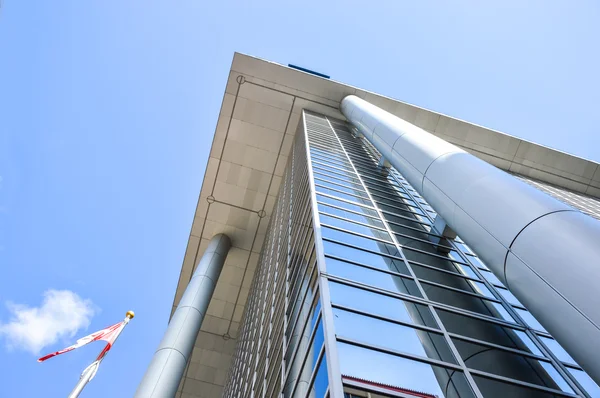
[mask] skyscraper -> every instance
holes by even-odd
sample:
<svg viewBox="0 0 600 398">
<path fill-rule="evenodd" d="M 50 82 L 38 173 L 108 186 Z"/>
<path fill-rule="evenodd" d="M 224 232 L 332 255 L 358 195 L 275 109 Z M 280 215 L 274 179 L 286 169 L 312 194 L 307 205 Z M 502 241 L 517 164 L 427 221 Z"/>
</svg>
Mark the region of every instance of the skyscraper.
<svg viewBox="0 0 600 398">
<path fill-rule="evenodd" d="M 307 73 L 236 53 L 233 62 L 174 303 L 171 324 L 136 396 L 219 397 L 529 397 L 600 396 L 596 361 L 598 313 L 594 309 L 599 297 L 591 288 L 598 273 L 589 260 L 596 254 L 593 242 L 600 230 L 600 172 L 598 164 Z"/>
</svg>

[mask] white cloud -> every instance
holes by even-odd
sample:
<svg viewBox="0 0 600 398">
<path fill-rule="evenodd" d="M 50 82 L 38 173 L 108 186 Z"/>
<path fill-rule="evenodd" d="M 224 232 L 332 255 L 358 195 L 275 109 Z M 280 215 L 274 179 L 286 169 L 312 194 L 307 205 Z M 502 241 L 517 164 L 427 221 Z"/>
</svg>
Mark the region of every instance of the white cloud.
<svg viewBox="0 0 600 398">
<path fill-rule="evenodd" d="M 39 307 L 34 307 L 6 302 L 7 306 L 12 315 L 8 323 L 0 323 L 0 337 L 4 337 L 8 349 L 19 349 L 28 351 L 36 355 L 40 354 L 42 349 L 55 343 L 60 339 L 66 338 L 73 338 L 79 330 L 87 328 L 96 310 L 91 301 L 82 299 L 72 291 L 66 290 L 46 290 L 43 301 Z M 68 344 L 74 343 L 69 340 Z"/>
</svg>

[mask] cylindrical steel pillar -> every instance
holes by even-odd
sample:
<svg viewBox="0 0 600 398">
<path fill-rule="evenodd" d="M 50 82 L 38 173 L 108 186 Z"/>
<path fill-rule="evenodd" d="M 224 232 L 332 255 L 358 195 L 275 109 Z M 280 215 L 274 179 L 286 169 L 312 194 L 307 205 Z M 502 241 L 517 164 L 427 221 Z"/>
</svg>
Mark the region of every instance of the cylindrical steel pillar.
<svg viewBox="0 0 600 398">
<path fill-rule="evenodd" d="M 341 103 L 341 112 L 357 128 L 433 207 L 454 231 L 477 253 L 494 273 L 587 372 L 595 381 L 600 383 L 600 321 L 600 291 L 596 288 L 600 277 L 600 222 L 572 208 L 451 144 L 355 96 L 346 96 Z"/>
<path fill-rule="evenodd" d="M 145 398 L 154 397 L 159 398 L 174 397 L 176 393 L 188 360 L 190 356 L 204 317 L 229 250 L 231 245 L 229 237 L 223 234 L 218 234 L 212 238 L 199 263 L 170 322 L 163 338 L 135 394 L 135 398 Z"/>
</svg>

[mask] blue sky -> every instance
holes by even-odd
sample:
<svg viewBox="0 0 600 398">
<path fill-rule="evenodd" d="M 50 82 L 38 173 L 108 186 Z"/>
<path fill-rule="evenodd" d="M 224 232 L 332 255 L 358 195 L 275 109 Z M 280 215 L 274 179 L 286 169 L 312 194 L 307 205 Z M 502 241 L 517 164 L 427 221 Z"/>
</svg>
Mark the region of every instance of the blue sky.
<svg viewBox="0 0 600 398">
<path fill-rule="evenodd" d="M 0 298 L 0 372 L 3 376 L 0 396 L 66 396 L 81 371 L 102 348 L 100 342 L 38 365 L 35 352 L 46 353 L 70 344 L 76 338 L 119 321 L 130 308 L 137 314 L 87 389 L 84 397 L 131 397 L 163 332 L 167 322 L 233 52 L 243 52 L 285 64 L 295 63 L 330 75 L 335 79 L 600 162 L 600 111 L 600 57 L 598 50 L 600 7 L 595 0 L 563 1 L 414 1 L 246 2 L 164 1 L 52 1 L 2 0 L 0 11 Z M 42 322 L 15 334 L 5 332 L 17 313 Z M 66 308 L 74 315 L 66 326 L 54 316 Z"/>
</svg>

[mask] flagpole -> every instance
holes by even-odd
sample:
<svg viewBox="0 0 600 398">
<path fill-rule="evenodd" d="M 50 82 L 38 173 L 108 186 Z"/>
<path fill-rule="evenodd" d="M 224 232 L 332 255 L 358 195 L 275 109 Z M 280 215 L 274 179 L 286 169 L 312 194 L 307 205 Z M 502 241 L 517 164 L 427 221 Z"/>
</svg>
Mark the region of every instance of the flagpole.
<svg viewBox="0 0 600 398">
<path fill-rule="evenodd" d="M 86 385 L 92 380 L 96 373 L 101 362 L 105 356 L 108 350 L 115 343 L 119 336 L 122 332 L 124 328 L 135 315 L 133 311 L 128 311 L 124 320 L 123 321 L 123 326 L 115 337 L 112 343 L 108 343 L 105 347 L 101 352 L 97 358 L 92 364 L 85 368 L 81 375 L 79 380 L 75 387 L 69 395 L 68 398 L 78 398 L 81 393 Z"/>
</svg>

